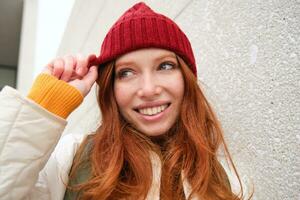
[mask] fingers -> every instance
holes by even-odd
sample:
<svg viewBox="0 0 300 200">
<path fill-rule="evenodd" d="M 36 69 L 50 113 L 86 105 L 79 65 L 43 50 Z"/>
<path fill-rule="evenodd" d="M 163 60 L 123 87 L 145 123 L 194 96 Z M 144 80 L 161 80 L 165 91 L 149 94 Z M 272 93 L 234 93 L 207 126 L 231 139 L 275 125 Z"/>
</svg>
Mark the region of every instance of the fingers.
<svg viewBox="0 0 300 200">
<path fill-rule="evenodd" d="M 76 57 L 77 61 L 76 70 L 76 72 L 79 76 L 84 77 L 85 75 L 88 71 L 88 59 L 83 56 L 84 55 L 78 54 Z"/>
<path fill-rule="evenodd" d="M 59 79 L 68 82 L 72 80 L 85 78 L 84 77 L 89 73 L 91 73 L 89 70 L 90 66 L 89 67 L 90 60 L 95 60 L 96 56 L 92 54 L 86 57 L 80 54 L 76 55 L 78 56 L 73 56 L 69 55 L 65 56 L 62 58 L 57 58 L 47 64 L 43 71 L 43 73 L 49 74 L 54 76 Z M 95 77 L 93 70 L 91 70 L 93 74 L 92 79 Z M 89 74 L 89 78 L 91 75 Z M 90 78 L 87 79 L 90 80 Z"/>
<path fill-rule="evenodd" d="M 84 97 L 88 94 L 96 80 L 98 75 L 97 68 L 97 66 L 91 66 L 89 69 L 89 70 L 85 76 L 81 79 L 77 79 L 69 82 L 69 84 L 78 89 Z"/>
<path fill-rule="evenodd" d="M 49 74 L 61 80 L 63 80 L 67 82 L 69 81 L 73 73 L 74 69 L 76 65 L 76 60 L 73 56 L 69 55 L 67 55 L 62 58 L 57 58 L 47 64 L 43 71 L 43 73 Z"/>
<path fill-rule="evenodd" d="M 89 69 L 88 73 L 86 74 L 82 80 L 85 82 L 89 89 L 90 89 L 95 82 L 98 76 L 98 73 L 97 66 L 91 66 Z"/>
<path fill-rule="evenodd" d="M 90 63 L 93 62 L 95 62 L 96 57 L 97 59 L 96 55 L 92 54 L 87 57 L 83 57 L 80 53 L 78 56 L 77 54 L 77 58 L 76 56 L 78 62 L 76 68 L 76 73 L 81 76 L 83 77 L 88 71 L 91 65 Z"/>
<path fill-rule="evenodd" d="M 64 65 L 62 68 L 62 72 L 63 71 L 61 75 L 61 78 L 59 79 L 66 81 L 67 83 L 70 79 L 72 75 L 74 69 L 76 65 L 76 59 L 72 56 L 71 55 L 67 55 L 66 57 L 65 55 L 63 59 Z M 56 68 L 59 70 L 60 70 L 60 68 Z"/>
<path fill-rule="evenodd" d="M 52 75 L 53 68 L 53 64 L 54 64 L 52 60 L 51 62 L 47 64 L 45 68 L 43 69 L 42 73 L 45 73 L 49 75 Z"/>
<path fill-rule="evenodd" d="M 59 58 L 58 58 L 54 60 L 53 63 L 53 68 L 52 75 L 59 79 L 60 79 L 61 76 L 64 70 L 64 63 L 63 59 Z"/>
</svg>

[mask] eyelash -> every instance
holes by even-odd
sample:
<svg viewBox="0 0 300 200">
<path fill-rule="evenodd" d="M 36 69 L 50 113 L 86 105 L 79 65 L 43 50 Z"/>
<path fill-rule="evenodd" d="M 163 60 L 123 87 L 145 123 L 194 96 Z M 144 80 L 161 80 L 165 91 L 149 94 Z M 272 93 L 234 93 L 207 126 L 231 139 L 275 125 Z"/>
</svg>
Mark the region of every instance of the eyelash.
<svg viewBox="0 0 300 200">
<path fill-rule="evenodd" d="M 130 72 L 134 73 L 133 72 L 133 71 L 129 69 L 124 69 L 120 70 L 117 74 L 117 77 L 121 79 L 123 78 L 127 78 L 126 77 L 125 73 Z"/>
<path fill-rule="evenodd" d="M 170 62 L 163 62 L 159 65 L 158 70 L 172 70 L 177 66 L 174 63 Z M 125 68 L 125 69 L 120 70 L 117 74 L 117 77 L 120 79 L 126 78 L 129 75 L 124 74 L 129 72 L 134 73 L 133 70 Z M 162 66 L 164 66 L 167 65 L 171 66 L 171 68 L 165 69 L 162 68 Z"/>
<path fill-rule="evenodd" d="M 160 70 L 162 66 L 167 65 L 171 66 L 171 68 L 169 69 L 164 69 L 166 70 L 170 70 L 174 69 L 176 65 L 171 62 L 164 62 L 159 65 Z"/>
</svg>

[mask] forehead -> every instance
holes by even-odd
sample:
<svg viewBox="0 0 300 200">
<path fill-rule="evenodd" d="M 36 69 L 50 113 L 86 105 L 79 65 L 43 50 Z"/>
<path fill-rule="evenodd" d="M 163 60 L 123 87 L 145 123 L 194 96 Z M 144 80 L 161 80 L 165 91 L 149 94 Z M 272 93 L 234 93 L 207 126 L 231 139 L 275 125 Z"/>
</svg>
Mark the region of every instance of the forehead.
<svg viewBox="0 0 300 200">
<path fill-rule="evenodd" d="M 148 48 L 146 49 L 141 49 L 130 52 L 123 55 L 116 59 L 116 63 L 115 61 L 116 66 L 120 65 L 124 63 L 133 62 L 145 62 L 145 60 L 148 61 L 155 61 L 168 57 L 176 59 L 176 56 L 174 52 L 168 50 L 156 48 Z"/>
</svg>

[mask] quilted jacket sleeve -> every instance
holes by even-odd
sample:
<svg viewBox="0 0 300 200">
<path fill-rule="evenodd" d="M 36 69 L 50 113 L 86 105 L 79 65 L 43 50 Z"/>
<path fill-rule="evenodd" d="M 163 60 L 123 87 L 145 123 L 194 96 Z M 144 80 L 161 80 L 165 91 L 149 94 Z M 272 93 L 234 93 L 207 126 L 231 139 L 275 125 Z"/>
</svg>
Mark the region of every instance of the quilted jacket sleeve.
<svg viewBox="0 0 300 200">
<path fill-rule="evenodd" d="M 12 200 L 24 199 L 32 189 L 37 181 L 39 173 L 46 163 L 49 157 L 56 145 L 67 123 L 65 119 L 59 117 L 51 113 L 31 100 L 22 96 L 13 88 L 7 86 L 3 88 L 0 94 L 0 200 Z"/>
<path fill-rule="evenodd" d="M 67 134 L 62 137 L 59 141 L 55 149 L 51 155 L 44 168 L 39 172 L 39 177 L 32 190 L 28 196 L 26 196 L 26 200 L 62 200 L 64 197 L 66 186 L 65 186 L 68 182 L 68 178 L 69 172 L 71 168 L 75 154 L 85 136 L 86 135 L 80 134 Z"/>
</svg>

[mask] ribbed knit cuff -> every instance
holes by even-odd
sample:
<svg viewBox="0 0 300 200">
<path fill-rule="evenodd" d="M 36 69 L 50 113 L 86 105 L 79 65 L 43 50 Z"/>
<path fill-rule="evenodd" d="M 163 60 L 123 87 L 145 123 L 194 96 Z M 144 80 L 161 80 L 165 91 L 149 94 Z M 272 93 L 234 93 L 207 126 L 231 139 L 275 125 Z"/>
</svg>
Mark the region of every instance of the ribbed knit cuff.
<svg viewBox="0 0 300 200">
<path fill-rule="evenodd" d="M 41 73 L 36 79 L 28 95 L 28 97 L 49 111 L 65 119 L 67 118 L 69 114 L 79 106 L 83 100 L 83 97 L 79 90 L 65 82 L 61 80 L 59 80 L 55 77 L 47 74 Z"/>
</svg>

